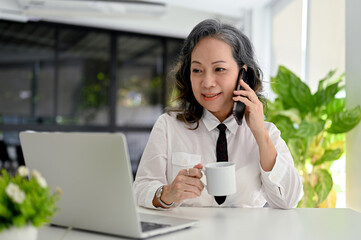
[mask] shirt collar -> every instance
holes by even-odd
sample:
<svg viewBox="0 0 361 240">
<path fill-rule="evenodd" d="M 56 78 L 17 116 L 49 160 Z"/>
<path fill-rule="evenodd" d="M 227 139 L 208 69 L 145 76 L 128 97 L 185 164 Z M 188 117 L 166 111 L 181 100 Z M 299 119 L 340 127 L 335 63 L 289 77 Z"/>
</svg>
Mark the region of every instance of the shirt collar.
<svg viewBox="0 0 361 240">
<path fill-rule="evenodd" d="M 215 129 L 220 123 L 220 121 L 210 112 L 206 109 L 204 109 L 202 120 L 206 127 L 208 131 L 211 131 Z M 239 126 L 238 125 L 232 114 L 230 116 L 226 118 L 223 122 L 227 127 L 227 128 L 230 132 L 234 134 Z"/>
</svg>

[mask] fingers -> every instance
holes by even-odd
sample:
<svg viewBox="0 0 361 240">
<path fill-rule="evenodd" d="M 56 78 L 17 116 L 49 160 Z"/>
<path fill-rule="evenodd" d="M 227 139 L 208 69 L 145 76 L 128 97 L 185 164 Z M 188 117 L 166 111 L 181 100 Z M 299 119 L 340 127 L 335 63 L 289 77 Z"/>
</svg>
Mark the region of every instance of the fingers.
<svg viewBox="0 0 361 240">
<path fill-rule="evenodd" d="M 187 189 L 183 187 L 179 187 L 181 188 L 177 188 L 173 195 L 176 200 L 173 202 L 179 202 L 179 203 L 187 199 L 190 199 L 198 197 L 201 195 L 201 191 L 199 191 L 196 189 Z"/>
<path fill-rule="evenodd" d="M 198 197 L 200 196 L 204 187 L 200 180 L 196 178 L 186 176 L 179 174 L 174 180 L 172 184 L 169 186 L 171 186 L 171 190 L 170 195 L 173 202 L 182 202 L 183 200 Z"/>
<path fill-rule="evenodd" d="M 244 89 L 249 91 L 250 90 L 254 91 L 253 90 L 246 82 L 244 82 L 241 78 L 239 82 L 241 86 L 241 87 L 245 88 Z"/>
<path fill-rule="evenodd" d="M 165 197 L 170 202 L 181 202 L 186 199 L 190 199 L 195 198 L 200 196 L 204 188 L 204 186 L 200 180 L 202 174 L 200 170 L 204 166 L 201 164 L 197 164 L 192 168 L 184 169 L 180 170 L 178 174 L 170 185 L 170 189 L 168 193 L 168 190 Z"/>
<path fill-rule="evenodd" d="M 180 173 L 181 174 L 185 176 L 193 177 L 197 178 L 201 178 L 202 177 L 202 173 L 201 173 L 200 169 L 204 168 L 203 167 L 202 164 L 199 164 L 198 165 L 195 165 L 198 167 L 196 168 L 189 168 L 181 170 Z M 202 168 L 199 168 L 200 166 L 202 166 Z M 198 166 L 199 165 L 201 165 L 199 166 Z"/>
<path fill-rule="evenodd" d="M 183 176 L 184 179 L 186 177 L 182 175 L 179 175 L 171 184 L 164 187 L 164 191 L 162 195 L 162 200 L 168 203 L 169 202 L 175 202 L 180 203 L 187 199 L 190 199 L 198 197 L 201 195 L 202 190 L 200 190 L 196 187 L 186 184 L 180 180 Z"/>
<path fill-rule="evenodd" d="M 250 88 L 247 84 L 242 81 L 245 87 L 244 88 L 244 89 L 236 91 L 234 91 L 234 95 L 239 96 L 247 97 L 250 100 L 255 103 L 259 102 L 259 100 L 256 94 L 253 89 Z"/>
<path fill-rule="evenodd" d="M 203 165 L 200 163 L 196 165 L 195 164 L 194 168 L 201 169 L 203 169 Z"/>
<path fill-rule="evenodd" d="M 178 182 L 181 182 L 187 185 L 196 187 L 201 191 L 202 191 L 204 187 L 199 178 L 195 177 L 191 177 L 182 175 L 178 175 L 175 180 Z"/>
<path fill-rule="evenodd" d="M 247 97 L 247 98 L 253 102 L 258 102 L 259 100 L 257 96 L 253 90 L 252 91 L 240 90 L 238 91 L 234 91 L 234 95 L 239 96 Z"/>
<path fill-rule="evenodd" d="M 238 97 L 233 97 L 233 100 L 236 101 L 240 101 L 244 103 L 245 105 L 249 106 L 253 104 L 254 103 L 247 98 L 248 97 L 240 96 L 236 96 Z"/>
<path fill-rule="evenodd" d="M 189 178 L 186 180 L 186 184 L 188 184 L 190 186 L 195 187 L 193 186 L 197 187 L 197 189 L 201 192 L 203 190 L 204 186 L 200 180 L 196 178 Z"/>
<path fill-rule="evenodd" d="M 179 174 L 177 175 L 176 179 L 189 185 L 197 186 L 200 190 L 203 190 L 203 185 L 200 181 L 200 177 L 201 179 L 203 175 L 199 168 L 189 168 L 187 169 L 180 170 Z M 201 165 L 200 163 L 199 165 Z"/>
<path fill-rule="evenodd" d="M 244 103 L 248 106 L 252 103 L 257 104 L 257 105 L 262 104 L 259 100 L 256 94 L 253 89 L 249 87 L 249 85 L 242 80 L 240 80 L 241 85 L 243 88 L 242 90 L 234 91 L 234 95 L 237 95 L 232 99 L 235 101 L 240 101 Z"/>
<path fill-rule="evenodd" d="M 187 178 L 183 183 L 183 191 L 188 192 L 192 192 L 196 194 L 198 195 L 196 196 L 200 196 L 202 191 L 204 187 L 200 180 L 198 179 Z"/>
<path fill-rule="evenodd" d="M 263 104 L 261 102 L 258 98 L 255 92 L 250 88 L 248 89 L 250 90 L 244 90 L 234 91 L 234 95 L 236 95 L 237 96 L 233 97 L 233 101 L 240 101 L 247 105 L 247 107 L 251 107 L 263 108 Z"/>
</svg>

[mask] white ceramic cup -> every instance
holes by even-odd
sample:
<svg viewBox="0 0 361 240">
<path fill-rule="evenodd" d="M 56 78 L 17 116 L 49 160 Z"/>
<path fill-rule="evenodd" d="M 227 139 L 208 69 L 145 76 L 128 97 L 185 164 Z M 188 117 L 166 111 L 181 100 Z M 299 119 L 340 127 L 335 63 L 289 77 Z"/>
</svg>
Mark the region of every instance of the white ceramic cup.
<svg viewBox="0 0 361 240">
<path fill-rule="evenodd" d="M 202 181 L 204 186 L 210 195 L 217 196 L 224 196 L 232 194 L 236 192 L 235 164 L 230 162 L 218 162 L 214 163 L 209 163 L 205 165 L 204 169 L 201 170 L 204 175 L 205 173 L 207 184 Z"/>
</svg>

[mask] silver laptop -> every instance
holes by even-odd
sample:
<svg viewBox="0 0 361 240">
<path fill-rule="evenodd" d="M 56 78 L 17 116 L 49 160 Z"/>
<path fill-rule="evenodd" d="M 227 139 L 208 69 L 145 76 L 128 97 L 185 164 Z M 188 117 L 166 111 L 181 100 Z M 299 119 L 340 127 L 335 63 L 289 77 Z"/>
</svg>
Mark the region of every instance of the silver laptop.
<svg viewBox="0 0 361 240">
<path fill-rule="evenodd" d="M 57 205 L 60 209 L 52 220 L 52 224 L 79 229 L 135 238 L 144 238 L 189 227 L 197 223 L 195 220 L 176 218 L 151 214 L 138 213 L 132 188 L 132 176 L 126 139 L 123 134 L 98 133 L 56 133 L 34 132 L 20 132 L 20 139 L 26 165 L 29 169 L 36 169 L 42 173 L 52 190 L 59 186 L 63 192 Z"/>
</svg>

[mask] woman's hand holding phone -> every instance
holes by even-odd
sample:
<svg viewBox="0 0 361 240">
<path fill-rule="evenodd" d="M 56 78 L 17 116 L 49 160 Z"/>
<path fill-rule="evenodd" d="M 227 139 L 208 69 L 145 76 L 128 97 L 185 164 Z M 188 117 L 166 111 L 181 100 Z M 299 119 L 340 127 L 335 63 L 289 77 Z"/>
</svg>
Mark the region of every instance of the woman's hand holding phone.
<svg viewBox="0 0 361 240">
<path fill-rule="evenodd" d="M 263 104 L 261 103 L 253 89 L 245 82 L 241 78 L 239 81 L 240 85 L 243 89 L 234 91 L 234 95 L 233 100 L 243 102 L 245 105 L 245 113 L 244 115 L 248 126 L 251 130 L 255 138 L 259 148 L 260 154 L 260 163 L 264 171 L 271 171 L 275 163 L 277 154 L 276 150 L 270 138 L 267 130 L 264 123 Z"/>
<path fill-rule="evenodd" d="M 241 79 L 239 79 L 239 83 L 241 87 L 241 90 L 235 90 L 233 99 L 236 103 L 238 101 L 245 104 L 245 111 L 244 115 L 247 123 L 256 139 L 264 134 L 265 128 L 264 122 L 263 105 L 258 98 L 256 94 L 252 88 L 246 83 Z"/>
</svg>

